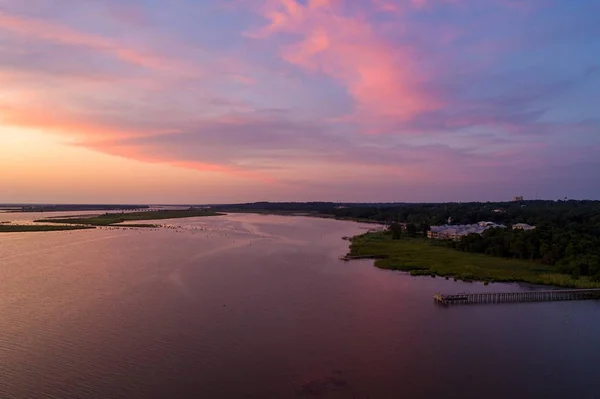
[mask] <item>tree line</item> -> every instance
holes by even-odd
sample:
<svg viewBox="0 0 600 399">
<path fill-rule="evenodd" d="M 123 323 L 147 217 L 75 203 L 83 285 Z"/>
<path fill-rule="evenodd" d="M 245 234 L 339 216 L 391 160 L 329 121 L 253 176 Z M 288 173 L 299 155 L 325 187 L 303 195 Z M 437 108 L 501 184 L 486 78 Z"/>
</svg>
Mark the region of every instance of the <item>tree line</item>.
<svg viewBox="0 0 600 399">
<path fill-rule="evenodd" d="M 482 220 L 493 221 L 499 224 L 504 224 L 509 228 L 491 228 L 481 234 L 469 234 L 456 241 L 451 240 L 439 243 L 460 251 L 486 254 L 490 256 L 528 260 L 552 266 L 558 272 L 571 275 L 576 278 L 580 276 L 587 276 L 594 281 L 600 281 L 600 201 L 566 201 L 560 202 L 536 201 L 523 204 L 510 204 L 505 208 L 494 208 L 491 215 L 488 211 L 489 205 L 477 204 L 461 204 L 453 209 L 458 211 L 447 216 L 466 224 L 475 223 Z M 400 218 L 401 222 L 391 222 L 388 232 L 396 239 L 406 236 L 426 235 L 429 225 L 422 221 L 420 225 L 413 223 L 401 224 L 403 220 L 409 221 L 410 217 Z M 444 219 L 448 213 L 440 213 L 441 205 L 431 211 L 417 214 L 411 209 L 409 215 L 415 220 L 436 220 Z M 524 222 L 537 227 L 533 230 L 512 229 L 510 225 Z"/>
<path fill-rule="evenodd" d="M 575 229 L 545 224 L 534 230 L 527 231 L 515 229 L 507 229 L 495 228 L 487 230 L 481 235 L 477 234 L 470 234 L 457 241 L 449 241 L 445 244 L 460 251 L 482 253 L 493 256 L 531 260 L 555 267 L 558 272 L 570 274 L 574 277 L 588 276 L 595 281 L 600 281 L 600 236 L 593 233 L 598 230 L 598 225 L 581 223 Z"/>
</svg>

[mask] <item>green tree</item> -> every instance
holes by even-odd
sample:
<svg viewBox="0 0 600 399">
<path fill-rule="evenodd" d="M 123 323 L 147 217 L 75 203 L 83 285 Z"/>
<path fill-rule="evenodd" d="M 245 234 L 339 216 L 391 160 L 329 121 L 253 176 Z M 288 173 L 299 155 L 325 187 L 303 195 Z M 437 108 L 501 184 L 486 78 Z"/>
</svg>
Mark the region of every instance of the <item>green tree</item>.
<svg viewBox="0 0 600 399">
<path fill-rule="evenodd" d="M 392 238 L 393 239 L 400 239 L 402 236 L 402 225 L 401 225 L 398 223 L 392 223 L 389 227 L 389 231 L 391 232 Z"/>
<path fill-rule="evenodd" d="M 430 226 L 426 222 L 422 222 L 420 226 L 420 230 L 423 236 L 426 237 L 427 237 L 428 232 L 431 230 Z"/>
<path fill-rule="evenodd" d="M 413 237 L 417 235 L 417 228 L 415 224 L 413 223 L 408 223 L 406 226 L 406 232 L 409 236 Z"/>
</svg>

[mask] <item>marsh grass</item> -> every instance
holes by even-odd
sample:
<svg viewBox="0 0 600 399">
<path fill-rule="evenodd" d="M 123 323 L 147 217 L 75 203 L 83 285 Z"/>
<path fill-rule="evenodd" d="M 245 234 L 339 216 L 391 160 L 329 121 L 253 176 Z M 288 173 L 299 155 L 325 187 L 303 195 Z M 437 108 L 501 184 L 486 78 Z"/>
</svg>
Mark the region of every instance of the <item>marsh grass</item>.
<svg viewBox="0 0 600 399">
<path fill-rule="evenodd" d="M 59 226 L 47 225 L 24 225 L 0 224 L 0 233 L 27 232 L 37 232 L 60 231 L 78 230 L 87 229 L 91 229 L 96 228 L 91 226 L 67 226 L 63 225 Z"/>
<path fill-rule="evenodd" d="M 434 245 L 425 239 L 419 238 L 404 238 L 397 240 L 392 239 L 391 235 L 383 233 L 368 233 L 353 238 L 350 255 L 355 256 L 371 254 L 384 257 L 375 261 L 375 266 L 384 269 L 405 271 L 414 276 L 421 276 L 434 275 L 466 281 L 503 282 L 522 282 L 566 287 L 583 288 L 600 288 L 600 283 L 591 281 L 587 278 L 582 277 L 575 279 L 569 275 L 557 273 L 549 266 L 530 261 L 492 257 L 481 254 L 463 252 L 441 246 Z"/>
<path fill-rule="evenodd" d="M 38 220 L 36 222 L 69 224 L 99 226 L 110 226 L 125 222 L 132 221 L 157 220 L 182 218 L 212 216 L 218 216 L 223 214 L 208 210 L 189 209 L 191 210 L 174 210 L 154 211 L 127 213 L 109 213 L 97 216 L 84 218 L 61 218 Z M 122 225 L 125 227 L 157 227 L 154 225 L 142 224 L 140 225 Z"/>
</svg>

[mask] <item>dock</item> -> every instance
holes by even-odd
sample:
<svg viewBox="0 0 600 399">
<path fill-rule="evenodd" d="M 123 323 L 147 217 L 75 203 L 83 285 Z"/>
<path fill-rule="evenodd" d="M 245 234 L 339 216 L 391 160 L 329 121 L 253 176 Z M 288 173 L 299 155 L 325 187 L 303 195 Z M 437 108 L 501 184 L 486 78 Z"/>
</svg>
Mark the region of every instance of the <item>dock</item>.
<svg viewBox="0 0 600 399">
<path fill-rule="evenodd" d="M 344 255 L 339 257 L 340 260 L 347 261 L 353 260 L 368 259 L 384 259 L 385 257 L 386 256 L 378 255 Z"/>
<path fill-rule="evenodd" d="M 600 299 L 600 289 L 569 289 L 565 290 L 532 291 L 516 292 L 502 292 L 470 293 L 446 294 L 435 293 L 434 298 L 435 302 L 446 305 L 455 304 L 477 304 L 510 303 L 533 302 L 558 301 L 581 300 Z"/>
</svg>

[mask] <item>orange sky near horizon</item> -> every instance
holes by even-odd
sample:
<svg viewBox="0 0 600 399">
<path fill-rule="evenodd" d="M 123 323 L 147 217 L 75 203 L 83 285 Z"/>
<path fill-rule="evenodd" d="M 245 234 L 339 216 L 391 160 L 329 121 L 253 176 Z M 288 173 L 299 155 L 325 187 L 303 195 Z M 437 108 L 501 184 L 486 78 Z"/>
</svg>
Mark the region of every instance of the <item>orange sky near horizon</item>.
<svg viewBox="0 0 600 399">
<path fill-rule="evenodd" d="M 0 171 L 0 199 L 6 203 L 87 203 L 91 202 L 106 203 L 172 203 L 175 196 L 179 203 L 224 202 L 230 193 L 245 185 L 244 179 L 236 179 L 229 176 L 224 180 L 221 173 L 204 172 L 157 163 L 149 163 L 101 153 L 82 147 L 70 145 L 59 137 L 20 128 L 8 128 L 0 125 Z"/>
</svg>

